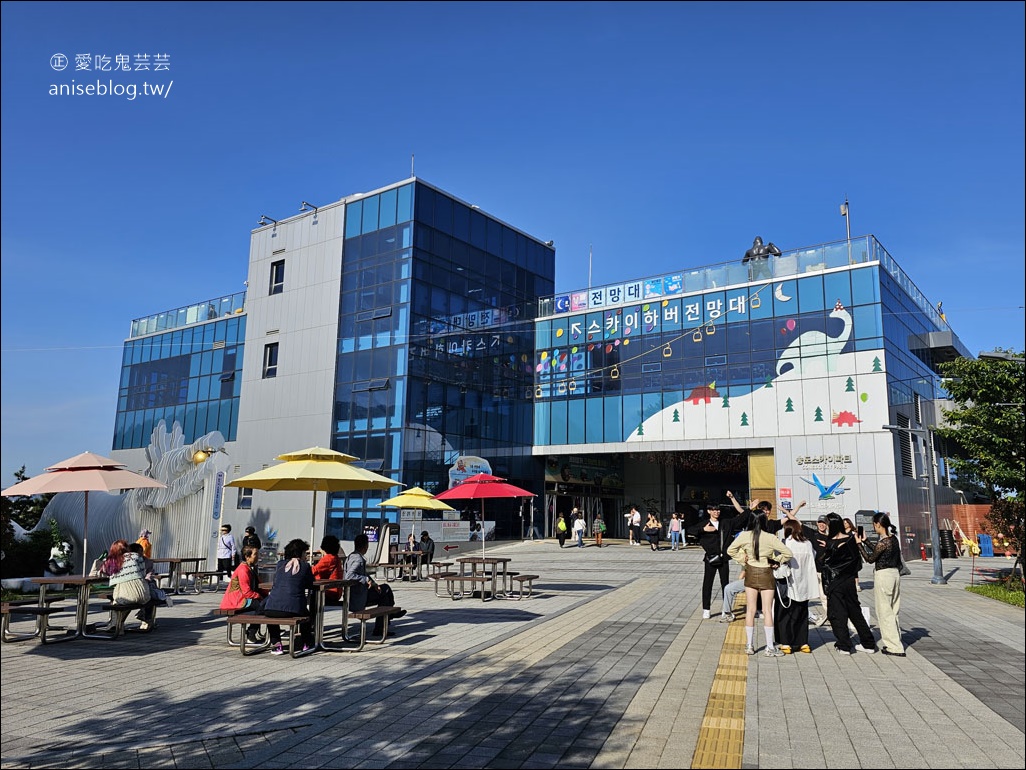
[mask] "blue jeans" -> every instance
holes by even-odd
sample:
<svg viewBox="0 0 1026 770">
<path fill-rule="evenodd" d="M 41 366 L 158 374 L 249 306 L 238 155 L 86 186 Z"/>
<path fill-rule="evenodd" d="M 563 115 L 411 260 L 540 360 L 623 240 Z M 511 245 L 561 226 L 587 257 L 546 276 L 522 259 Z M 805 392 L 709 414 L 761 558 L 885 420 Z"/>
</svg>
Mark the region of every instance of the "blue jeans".
<svg viewBox="0 0 1026 770">
<path fill-rule="evenodd" d="M 582 548 L 584 547 L 583 540 L 583 530 L 578 530 L 576 534 L 577 545 Z"/>
<path fill-rule="evenodd" d="M 672 550 L 677 550 L 680 543 L 681 537 L 681 531 L 674 531 L 670 530 L 670 538 Z"/>
</svg>

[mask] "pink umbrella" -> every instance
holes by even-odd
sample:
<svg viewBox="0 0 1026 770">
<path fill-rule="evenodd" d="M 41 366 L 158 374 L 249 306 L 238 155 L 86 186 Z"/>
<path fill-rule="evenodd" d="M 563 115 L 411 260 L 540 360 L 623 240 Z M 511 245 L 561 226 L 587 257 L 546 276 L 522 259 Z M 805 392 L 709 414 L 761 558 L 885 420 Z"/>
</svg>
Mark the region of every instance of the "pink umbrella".
<svg viewBox="0 0 1026 770">
<path fill-rule="evenodd" d="M 85 452 L 46 468 L 48 472 L 22 481 L 0 492 L 1 496 L 29 496 L 41 494 L 68 492 L 85 492 L 83 530 L 83 576 L 87 575 L 87 544 L 89 491 L 110 492 L 125 489 L 166 487 L 163 483 L 128 470 L 124 464 L 89 452 Z"/>
<path fill-rule="evenodd" d="M 461 499 L 466 500 L 481 499 L 482 553 L 484 555 L 484 499 L 489 498 L 506 498 L 535 497 L 535 494 L 507 482 L 503 479 L 489 474 L 482 473 L 467 477 L 462 483 L 435 495 L 436 500 L 454 500 Z"/>
</svg>

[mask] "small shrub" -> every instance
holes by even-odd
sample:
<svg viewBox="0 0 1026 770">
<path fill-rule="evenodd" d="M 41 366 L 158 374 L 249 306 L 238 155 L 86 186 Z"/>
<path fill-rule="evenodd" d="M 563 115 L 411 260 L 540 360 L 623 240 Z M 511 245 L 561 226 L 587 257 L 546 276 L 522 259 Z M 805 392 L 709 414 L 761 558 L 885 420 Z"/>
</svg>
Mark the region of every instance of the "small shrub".
<svg viewBox="0 0 1026 770">
<path fill-rule="evenodd" d="M 980 585 L 972 586 L 967 586 L 966 590 L 975 594 L 991 598 L 1015 606 L 1022 608 L 1026 607 L 1026 593 L 1013 587 L 1012 589 L 1007 588 L 1004 583 L 988 583 Z"/>
</svg>

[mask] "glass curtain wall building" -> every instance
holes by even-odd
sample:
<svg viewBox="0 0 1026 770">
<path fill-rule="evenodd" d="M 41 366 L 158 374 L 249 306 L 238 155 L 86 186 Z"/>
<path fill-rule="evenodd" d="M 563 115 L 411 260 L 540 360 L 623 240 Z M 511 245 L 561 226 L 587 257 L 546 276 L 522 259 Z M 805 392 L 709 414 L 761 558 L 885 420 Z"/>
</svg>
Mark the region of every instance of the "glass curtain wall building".
<svg viewBox="0 0 1026 770">
<path fill-rule="evenodd" d="M 929 528 L 922 476 L 936 467 L 941 504 L 947 475 L 943 456 L 929 457 L 913 433 L 889 432 L 884 424 L 918 429 L 938 422 L 942 392 L 936 364 L 968 353 L 938 312 L 873 236 L 789 251 L 763 260 L 715 265 L 555 294 L 553 247 L 421 180 L 409 179 L 277 220 L 266 218 L 251 233 L 247 291 L 135 320 L 125 347 L 113 446 L 126 463 L 139 467 L 156 424 L 178 422 L 188 443 L 216 429 L 225 436 L 234 478 L 274 464 L 278 455 L 320 445 L 358 457 L 358 464 L 408 485 L 439 492 L 475 472 L 490 472 L 538 494 L 534 525 L 550 534 L 557 514 L 579 507 L 590 521 L 601 511 L 613 536 L 624 535 L 622 512 L 630 502 L 666 517 L 674 510 L 693 517 L 702 506 L 726 503 L 725 491 L 772 501 L 785 510 L 807 499 L 807 518 L 833 510 L 865 526 L 873 511 L 884 510 L 901 523 L 904 544 L 914 550 Z M 277 529 L 280 541 L 310 535 L 310 493 L 242 490 L 225 497 L 224 519 Z M 316 530 L 348 539 L 399 514 L 378 504 L 402 489 L 321 495 L 314 511 Z M 489 499 L 485 513 L 498 538 L 523 535 L 520 501 Z M 475 506 L 452 524 L 451 540 L 461 538 L 480 509 Z"/>
<path fill-rule="evenodd" d="M 215 429 L 223 433 L 235 478 L 274 464 L 278 455 L 314 446 L 325 446 L 359 458 L 356 464 L 436 494 L 476 471 L 492 472 L 541 495 L 541 462 L 532 452 L 534 322 L 540 297 L 554 292 L 554 247 L 417 178 L 364 192 L 278 220 L 263 216 L 251 237 L 246 293 L 199 303 L 134 321 L 125 347 L 114 447 L 123 462 L 142 468 L 154 428 L 164 419 L 168 433 L 179 422 L 186 444 Z M 310 493 L 242 489 L 224 496 L 221 520 L 277 531 L 278 542 L 310 535 Z M 316 533 L 333 533 L 345 540 L 399 517 L 399 511 L 378 504 L 402 489 L 320 495 L 314 513 Z M 520 533 L 519 501 L 493 500 L 486 507 L 498 538 Z M 439 521 L 435 539 L 468 538 L 470 512 L 446 530 Z"/>
<path fill-rule="evenodd" d="M 967 352 L 941 317 L 873 237 L 787 252 L 762 263 L 720 265 L 546 297 L 536 327 L 535 451 L 546 457 L 546 526 L 574 506 L 619 524 L 621 507 L 631 501 L 665 516 L 676 510 L 691 518 L 705 505 L 725 503 L 727 488 L 788 508 L 808 499 L 810 515 L 834 511 L 861 523 L 876 510 L 910 513 L 923 505 L 914 482 L 918 472 L 909 461 L 908 435 L 893 437 L 885 423 L 917 427 L 930 421 L 921 407 L 940 398 L 936 363 Z M 907 515 L 908 540 L 924 532 L 921 518 Z"/>
<path fill-rule="evenodd" d="M 245 293 L 211 300 L 133 321 L 131 337 L 125 342 L 115 423 L 113 450 L 147 447 L 154 427 L 163 419 L 169 429 L 175 421 L 182 427 L 186 444 L 212 431 L 219 431 L 228 441 L 235 440 L 241 387 L 241 374 L 246 328 L 244 309 Z"/>
<path fill-rule="evenodd" d="M 346 203 L 332 447 L 360 457 L 364 466 L 437 494 L 450 486 L 450 470 L 459 464 L 476 466 L 527 487 L 537 487 L 537 462 L 532 455 L 533 324 L 539 296 L 550 293 L 554 285 L 554 250 L 549 246 L 418 179 Z M 329 529 L 341 524 L 340 535 L 347 539 L 383 515 L 378 503 L 392 495 L 369 491 L 331 497 Z M 499 537 L 510 534 L 512 502 L 494 501 L 488 512 L 496 514 Z"/>
</svg>

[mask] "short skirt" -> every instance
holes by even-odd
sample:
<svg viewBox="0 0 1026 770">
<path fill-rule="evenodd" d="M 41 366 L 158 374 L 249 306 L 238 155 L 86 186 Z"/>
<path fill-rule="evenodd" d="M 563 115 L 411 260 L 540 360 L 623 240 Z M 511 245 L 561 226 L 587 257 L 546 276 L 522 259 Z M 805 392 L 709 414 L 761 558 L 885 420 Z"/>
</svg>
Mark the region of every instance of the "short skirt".
<svg viewBox="0 0 1026 770">
<path fill-rule="evenodd" d="M 775 590 L 775 580 L 772 569 L 768 567 L 765 568 L 748 565 L 745 569 L 745 575 L 744 584 L 746 588 L 753 588 L 759 590 Z"/>
</svg>

